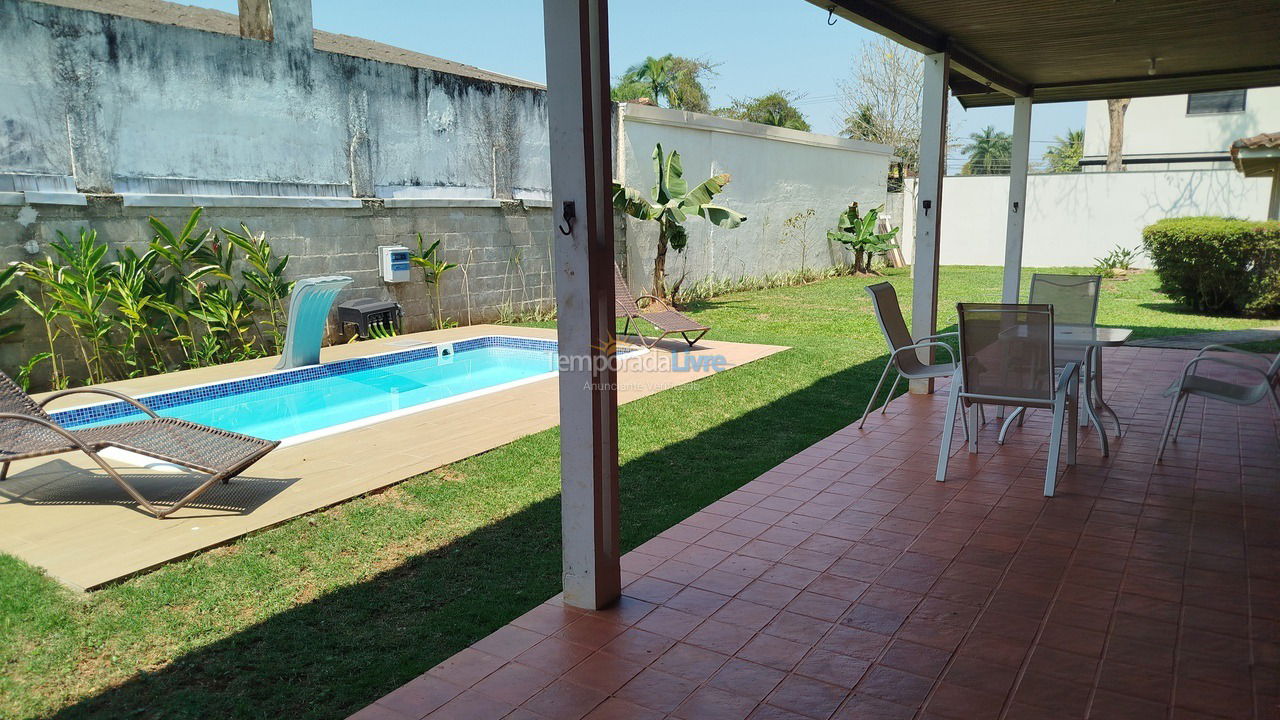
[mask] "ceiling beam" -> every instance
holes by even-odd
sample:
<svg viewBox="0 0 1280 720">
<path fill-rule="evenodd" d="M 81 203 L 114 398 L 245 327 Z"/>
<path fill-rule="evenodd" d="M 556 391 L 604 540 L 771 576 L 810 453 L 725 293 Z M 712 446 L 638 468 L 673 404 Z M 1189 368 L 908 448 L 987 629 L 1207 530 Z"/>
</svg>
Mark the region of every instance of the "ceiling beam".
<svg viewBox="0 0 1280 720">
<path fill-rule="evenodd" d="M 979 56 L 967 50 L 945 35 L 899 12 L 879 0 L 807 0 L 812 4 L 825 9 L 830 13 L 887 37 L 917 52 L 931 54 L 947 51 L 950 57 L 951 68 L 994 90 L 1013 96 L 1024 97 L 1030 95 L 1030 86 L 1012 74 L 997 68 Z"/>
<path fill-rule="evenodd" d="M 1143 84 L 1192 79 L 1221 77 L 1225 79 L 1245 76 L 1280 72 L 1280 65 L 1180 73 L 1157 73 L 1153 75 L 1144 75 L 1113 78 L 1103 78 L 1070 82 L 1048 83 L 1035 86 L 1034 90 L 1058 90 L 1102 86 L 1118 84 Z M 1240 81 L 1234 79 L 1233 84 Z"/>
</svg>

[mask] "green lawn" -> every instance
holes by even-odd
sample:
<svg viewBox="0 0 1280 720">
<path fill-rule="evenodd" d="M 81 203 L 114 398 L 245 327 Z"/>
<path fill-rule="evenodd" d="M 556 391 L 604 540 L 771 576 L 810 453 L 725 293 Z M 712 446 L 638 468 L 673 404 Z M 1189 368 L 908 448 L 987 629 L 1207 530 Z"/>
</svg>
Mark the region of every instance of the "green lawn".
<svg viewBox="0 0 1280 720">
<path fill-rule="evenodd" d="M 14 558 L 0 557 L 0 717 L 339 718 L 377 698 L 557 592 L 559 568 L 558 433 L 552 429 L 403 483 L 393 488 L 277 527 L 86 596 L 72 594 Z M 729 295 L 700 303 L 692 310 L 720 339 L 786 345 L 793 349 L 726 373 L 630 403 L 620 409 L 623 546 L 628 550 L 831 432 L 857 420 L 886 353 L 860 278 L 839 278 L 808 285 Z M 1134 327 L 1139 337 L 1268 325 L 1264 322 L 1188 315 L 1156 292 L 1153 274 L 1105 284 L 1100 322 Z M 943 268 L 941 326 L 953 323 L 955 301 L 998 299 L 999 268 Z M 890 273 L 904 303 L 910 301 L 910 280 L 901 270 Z"/>
</svg>

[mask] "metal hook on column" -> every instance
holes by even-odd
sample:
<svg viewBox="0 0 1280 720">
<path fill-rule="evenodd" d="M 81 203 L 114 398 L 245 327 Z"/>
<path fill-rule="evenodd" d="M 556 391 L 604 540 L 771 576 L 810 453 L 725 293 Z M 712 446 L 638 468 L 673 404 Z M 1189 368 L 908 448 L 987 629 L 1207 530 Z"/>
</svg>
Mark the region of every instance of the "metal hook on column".
<svg viewBox="0 0 1280 720">
<path fill-rule="evenodd" d="M 573 227 L 576 217 L 576 210 L 574 201 L 566 201 L 563 203 L 562 216 L 564 223 L 558 227 L 561 234 L 568 236 L 572 234 Z"/>
</svg>

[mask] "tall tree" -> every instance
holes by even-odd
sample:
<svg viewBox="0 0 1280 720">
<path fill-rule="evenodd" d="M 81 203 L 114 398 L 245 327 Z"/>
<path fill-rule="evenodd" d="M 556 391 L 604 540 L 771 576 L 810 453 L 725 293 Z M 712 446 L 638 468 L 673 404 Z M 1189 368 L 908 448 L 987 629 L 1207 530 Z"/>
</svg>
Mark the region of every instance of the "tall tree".
<svg viewBox="0 0 1280 720">
<path fill-rule="evenodd" d="M 892 146 L 899 161 L 897 171 L 900 178 L 905 170 L 914 173 L 918 166 L 921 119 L 920 102 L 923 86 L 922 56 L 885 38 L 879 37 L 863 45 L 855 60 L 850 78 L 838 84 L 844 123 L 844 133 L 851 137 Z"/>
<path fill-rule="evenodd" d="M 1056 137 L 1052 145 L 1045 151 L 1044 156 L 1049 172 L 1058 173 L 1079 172 L 1083 149 L 1084 130 L 1068 130 L 1065 137 L 1060 136 Z"/>
<path fill-rule="evenodd" d="M 1009 173 L 1012 150 L 1012 137 L 1007 133 L 998 131 L 992 126 L 988 126 L 981 131 L 970 135 L 970 143 L 961 149 L 969 158 L 962 168 L 961 175 L 1000 175 Z"/>
<path fill-rule="evenodd" d="M 1124 170 L 1123 158 L 1124 118 L 1131 99 L 1127 98 L 1107 99 L 1109 126 L 1109 137 L 1106 170 L 1110 172 L 1118 172 Z"/>
<path fill-rule="evenodd" d="M 735 99 L 730 107 L 716 109 L 714 115 L 768 125 L 805 131 L 809 131 L 811 127 L 801 112 L 792 103 L 800 97 L 789 91 L 781 90 L 758 97 L 746 99 Z"/>
<path fill-rule="evenodd" d="M 651 56 L 627 69 L 613 88 L 611 94 L 613 101 L 621 102 L 647 98 L 657 105 L 703 113 L 710 112 L 709 96 L 706 85 L 716 66 L 708 61 L 667 54 L 656 58 Z"/>
</svg>

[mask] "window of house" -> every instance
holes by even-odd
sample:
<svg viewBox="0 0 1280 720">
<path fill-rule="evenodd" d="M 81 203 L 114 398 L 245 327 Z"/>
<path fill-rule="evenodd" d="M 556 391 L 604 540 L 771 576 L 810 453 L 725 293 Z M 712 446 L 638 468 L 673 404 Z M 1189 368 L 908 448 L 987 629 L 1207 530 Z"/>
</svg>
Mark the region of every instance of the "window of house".
<svg viewBox="0 0 1280 720">
<path fill-rule="evenodd" d="M 1186 115 L 1192 115 L 1241 112 L 1245 110 L 1246 98 L 1246 90 L 1237 90 L 1195 93 L 1189 94 Z"/>
</svg>

